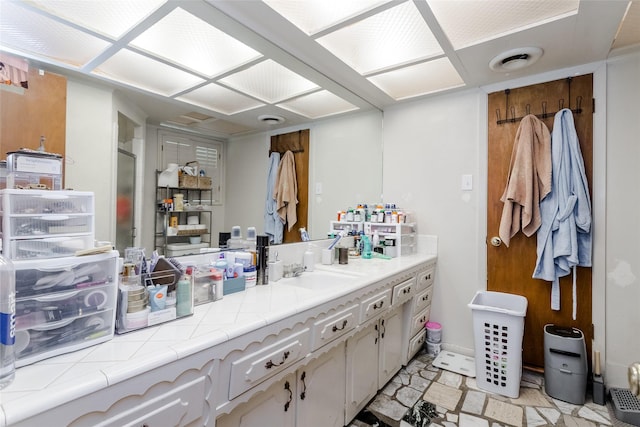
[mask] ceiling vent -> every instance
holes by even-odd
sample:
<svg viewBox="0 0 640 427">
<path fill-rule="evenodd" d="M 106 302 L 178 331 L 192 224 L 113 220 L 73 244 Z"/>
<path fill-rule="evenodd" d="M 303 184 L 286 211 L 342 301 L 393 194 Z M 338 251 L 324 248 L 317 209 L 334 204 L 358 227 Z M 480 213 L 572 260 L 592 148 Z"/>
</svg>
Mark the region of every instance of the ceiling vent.
<svg viewBox="0 0 640 427">
<path fill-rule="evenodd" d="M 506 72 L 518 70 L 529 66 L 536 62 L 543 54 L 543 50 L 535 47 L 527 47 L 523 48 L 513 49 L 499 54 L 490 61 L 489 66 L 493 71 L 500 72 Z"/>
<path fill-rule="evenodd" d="M 263 123 L 270 124 L 279 124 L 284 122 L 285 120 L 283 117 L 274 115 L 260 115 L 258 118 L 259 121 Z"/>
</svg>

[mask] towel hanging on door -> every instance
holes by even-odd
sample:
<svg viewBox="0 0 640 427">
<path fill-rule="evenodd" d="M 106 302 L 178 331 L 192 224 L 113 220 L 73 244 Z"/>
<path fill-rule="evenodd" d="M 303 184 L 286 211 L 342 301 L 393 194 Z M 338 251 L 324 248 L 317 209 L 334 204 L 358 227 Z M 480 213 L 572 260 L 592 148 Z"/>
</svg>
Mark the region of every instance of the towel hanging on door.
<svg viewBox="0 0 640 427">
<path fill-rule="evenodd" d="M 298 194 L 294 154 L 289 150 L 285 152 L 279 165 L 274 190 L 274 197 L 276 200 L 277 211 L 283 224 L 288 222 L 288 230 L 290 231 L 297 221 L 297 213 L 296 211 L 298 202 L 297 195 Z"/>
<path fill-rule="evenodd" d="M 533 277 L 552 282 L 551 309 L 560 310 L 560 301 L 559 278 L 573 273 L 573 319 L 576 319 L 577 296 L 576 285 L 576 266 L 590 267 L 592 254 L 591 213 L 591 204 L 584 164 L 571 110 L 564 109 L 555 114 L 552 135 L 552 191 L 540 204 L 542 222 L 537 237 L 537 259 Z"/>
<path fill-rule="evenodd" d="M 277 202 L 274 195 L 276 179 L 280 161 L 280 153 L 276 152 L 272 152 L 270 156 L 265 205 L 264 220 L 265 224 L 264 229 L 265 233 L 269 238 L 270 243 L 278 244 L 282 243 L 283 237 L 283 229 L 284 227 L 277 210 Z"/>
<path fill-rule="evenodd" d="M 506 187 L 500 200 L 504 203 L 499 230 L 499 236 L 508 248 L 511 238 L 521 229 L 528 238 L 537 231 L 541 224 L 540 207 L 540 202 L 551 190 L 551 137 L 547 126 L 534 115 L 530 114 L 523 118 L 517 131 L 512 153 Z"/>
</svg>

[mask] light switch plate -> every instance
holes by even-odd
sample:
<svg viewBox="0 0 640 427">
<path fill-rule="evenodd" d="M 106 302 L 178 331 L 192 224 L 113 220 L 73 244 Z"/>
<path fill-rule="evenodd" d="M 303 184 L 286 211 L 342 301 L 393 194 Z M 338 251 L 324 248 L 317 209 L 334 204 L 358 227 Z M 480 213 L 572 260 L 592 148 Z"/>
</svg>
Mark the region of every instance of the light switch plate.
<svg viewBox="0 0 640 427">
<path fill-rule="evenodd" d="M 466 175 L 462 175 L 461 184 L 461 190 L 465 191 L 469 191 L 473 189 L 472 175 L 470 174 L 464 174 Z"/>
<path fill-rule="evenodd" d="M 322 193 L 322 183 L 316 183 L 315 194 L 317 195 L 321 195 Z"/>
</svg>

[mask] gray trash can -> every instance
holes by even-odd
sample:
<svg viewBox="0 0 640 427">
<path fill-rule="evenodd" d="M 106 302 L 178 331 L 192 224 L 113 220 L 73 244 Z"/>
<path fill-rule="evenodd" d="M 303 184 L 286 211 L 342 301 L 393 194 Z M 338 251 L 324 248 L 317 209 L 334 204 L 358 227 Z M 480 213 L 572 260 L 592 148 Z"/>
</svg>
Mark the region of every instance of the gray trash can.
<svg viewBox="0 0 640 427">
<path fill-rule="evenodd" d="M 588 374 L 586 348 L 583 332 L 578 329 L 569 327 L 559 327 L 548 323 L 544 328 L 544 357 L 545 365 L 544 376 L 546 393 L 553 398 L 574 404 L 580 405 L 585 403 L 587 378 Z"/>
</svg>

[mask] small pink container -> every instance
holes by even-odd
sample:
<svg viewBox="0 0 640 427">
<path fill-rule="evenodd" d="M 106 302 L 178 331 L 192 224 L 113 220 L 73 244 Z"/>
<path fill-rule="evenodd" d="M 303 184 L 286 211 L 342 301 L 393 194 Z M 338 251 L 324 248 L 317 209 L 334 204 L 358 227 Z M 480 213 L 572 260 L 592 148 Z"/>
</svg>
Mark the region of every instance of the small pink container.
<svg viewBox="0 0 640 427">
<path fill-rule="evenodd" d="M 436 322 L 430 322 L 427 322 L 425 326 L 427 330 L 427 341 L 435 344 L 441 342 L 441 336 L 442 328 L 440 323 Z"/>
</svg>

